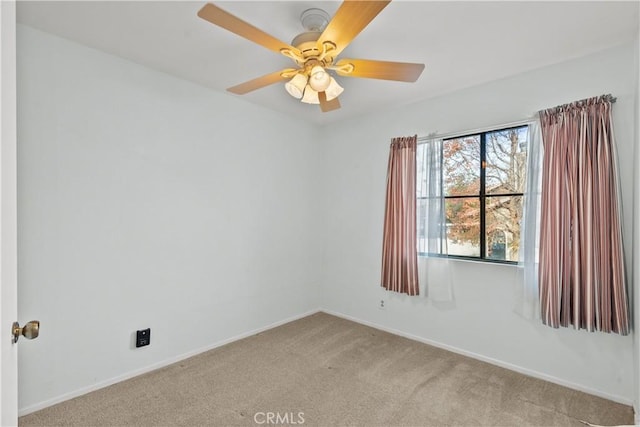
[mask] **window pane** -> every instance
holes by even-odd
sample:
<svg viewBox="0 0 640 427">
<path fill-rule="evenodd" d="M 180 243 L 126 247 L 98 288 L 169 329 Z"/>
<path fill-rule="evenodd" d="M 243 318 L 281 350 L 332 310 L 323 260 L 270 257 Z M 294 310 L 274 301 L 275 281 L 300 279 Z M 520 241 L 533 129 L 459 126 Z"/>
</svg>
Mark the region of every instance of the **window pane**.
<svg viewBox="0 0 640 427">
<path fill-rule="evenodd" d="M 523 196 L 494 196 L 486 198 L 486 257 L 490 259 L 512 261 L 519 261 L 520 231 L 522 214 Z"/>
<path fill-rule="evenodd" d="M 447 223 L 447 236 L 448 254 L 452 255 L 471 256 L 480 257 L 480 202 L 478 197 L 464 197 L 466 198 L 446 199 L 445 204 Z"/>
<path fill-rule="evenodd" d="M 528 130 L 528 126 L 487 133 L 486 138 L 486 194 L 524 193 L 526 179 L 526 167 Z"/>
<path fill-rule="evenodd" d="M 443 142 L 444 182 L 445 196 L 461 195 L 475 195 L 479 194 L 480 188 L 480 135 L 475 135 L 469 137 L 450 139 Z"/>
</svg>

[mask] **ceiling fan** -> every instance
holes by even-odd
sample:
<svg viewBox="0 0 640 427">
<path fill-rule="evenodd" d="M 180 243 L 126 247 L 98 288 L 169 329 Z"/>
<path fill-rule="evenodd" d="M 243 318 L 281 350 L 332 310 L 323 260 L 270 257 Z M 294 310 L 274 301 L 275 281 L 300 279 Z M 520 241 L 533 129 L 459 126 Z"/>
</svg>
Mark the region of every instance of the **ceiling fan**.
<svg viewBox="0 0 640 427">
<path fill-rule="evenodd" d="M 285 88 L 289 94 L 305 103 L 318 104 L 324 113 L 340 108 L 338 97 L 344 90 L 329 73 L 329 69 L 343 77 L 356 77 L 409 82 L 416 82 L 425 67 L 423 64 L 381 61 L 361 59 L 335 59 L 348 45 L 391 1 L 364 1 L 346 0 L 341 5 L 331 20 L 327 13 L 319 9 L 309 9 L 303 12 L 301 20 L 306 31 L 296 36 L 290 44 L 281 41 L 211 3 L 206 4 L 198 13 L 199 17 L 293 60 L 298 68 L 289 68 L 268 74 L 226 89 L 240 95 L 286 80 Z"/>
</svg>

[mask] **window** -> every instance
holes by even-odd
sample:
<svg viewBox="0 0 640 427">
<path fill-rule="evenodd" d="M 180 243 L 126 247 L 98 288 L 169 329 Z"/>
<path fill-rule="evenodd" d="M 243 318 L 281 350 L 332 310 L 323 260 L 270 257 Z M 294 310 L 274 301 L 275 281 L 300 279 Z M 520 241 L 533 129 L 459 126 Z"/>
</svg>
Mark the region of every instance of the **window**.
<svg viewBox="0 0 640 427">
<path fill-rule="evenodd" d="M 530 128 L 526 125 L 462 136 L 442 140 L 439 162 L 441 189 L 444 200 L 444 222 L 441 233 L 446 236 L 446 249 L 441 249 L 439 253 L 452 257 L 502 262 L 517 262 L 519 258 L 521 220 L 523 212 L 523 196 L 526 180 L 527 146 Z M 428 226 L 421 219 L 421 210 L 428 209 L 429 196 L 418 193 L 418 250 L 424 254 L 427 252 L 425 244 Z M 418 165 L 418 180 L 424 178 L 428 165 Z M 424 158 L 418 154 L 417 159 Z"/>
</svg>

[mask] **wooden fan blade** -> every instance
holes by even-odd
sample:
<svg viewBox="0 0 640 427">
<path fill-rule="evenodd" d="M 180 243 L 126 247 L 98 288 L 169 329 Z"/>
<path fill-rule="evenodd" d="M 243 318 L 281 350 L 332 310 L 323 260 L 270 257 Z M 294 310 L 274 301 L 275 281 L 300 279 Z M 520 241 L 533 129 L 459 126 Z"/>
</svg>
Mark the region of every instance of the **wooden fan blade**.
<svg viewBox="0 0 640 427">
<path fill-rule="evenodd" d="M 414 82 L 418 79 L 425 67 L 425 64 L 394 62 L 357 59 L 342 59 L 335 64 L 335 70 L 339 75 L 347 77 L 356 77 L 378 79 L 399 81 L 408 82 Z M 339 68 L 349 64 L 353 65 L 353 71 L 348 73 Z"/>
<path fill-rule="evenodd" d="M 243 83 L 229 88 L 228 87 L 227 91 L 240 95 L 265 87 L 269 85 L 274 84 L 286 79 L 282 74 L 290 70 L 282 70 L 276 72 L 265 75 Z"/>
<path fill-rule="evenodd" d="M 302 54 L 298 49 L 288 44 L 281 41 L 248 23 L 240 19 L 218 7 L 213 4 L 208 3 L 196 14 L 201 18 L 267 48 L 280 54 L 283 49 L 287 49 L 297 54 Z"/>
<path fill-rule="evenodd" d="M 336 50 L 331 53 L 336 57 L 387 5 L 391 0 L 384 1 L 344 1 L 335 14 L 321 35 L 317 43 L 321 47 L 324 42 L 328 41 L 336 44 Z"/>
<path fill-rule="evenodd" d="M 318 97 L 320 102 L 320 107 L 322 111 L 323 112 L 327 112 L 335 110 L 341 108 L 340 102 L 339 101 L 337 97 L 331 100 L 332 101 L 327 101 L 326 97 L 326 93 L 324 91 L 318 93 Z"/>
</svg>

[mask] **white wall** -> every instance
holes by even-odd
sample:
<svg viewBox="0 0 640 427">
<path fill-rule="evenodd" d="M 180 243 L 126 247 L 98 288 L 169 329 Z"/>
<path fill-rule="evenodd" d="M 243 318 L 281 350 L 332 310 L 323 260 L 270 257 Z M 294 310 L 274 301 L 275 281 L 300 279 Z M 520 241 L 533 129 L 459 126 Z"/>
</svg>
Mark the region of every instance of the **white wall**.
<svg viewBox="0 0 640 427">
<path fill-rule="evenodd" d="M 322 296 L 322 306 L 327 310 L 421 339 L 447 346 L 562 383 L 630 404 L 634 398 L 633 338 L 565 329 L 554 330 L 535 322 L 525 321 L 513 312 L 516 267 L 511 266 L 453 260 L 455 307 L 436 306 L 422 297 L 408 297 L 382 291 L 379 284 L 386 169 L 390 139 L 395 136 L 464 131 L 530 118 L 538 110 L 600 94 L 611 93 L 618 98 L 613 111 L 623 188 L 625 235 L 631 236 L 634 157 L 634 124 L 637 120 L 634 109 L 634 44 L 623 46 L 586 57 L 529 72 L 518 76 L 467 89 L 389 112 L 349 120 L 331 128 L 331 137 L 324 140 L 326 222 Z M 631 238 L 626 243 L 628 270 L 631 271 Z M 387 310 L 377 309 L 381 297 L 387 299 Z M 429 78 L 429 65 L 422 78 Z"/>
<path fill-rule="evenodd" d="M 109 381 L 318 308 L 320 240 L 320 209 L 317 195 L 320 185 L 319 144 L 298 135 L 313 135 L 309 126 L 289 121 L 287 117 L 103 53 L 19 25 L 18 31 L 19 237 L 19 308 L 21 320 L 37 318 L 43 323 L 39 340 L 20 345 L 20 408 L 22 414 Z M 132 332 L 151 327 L 151 346 L 133 349 Z"/>
</svg>

